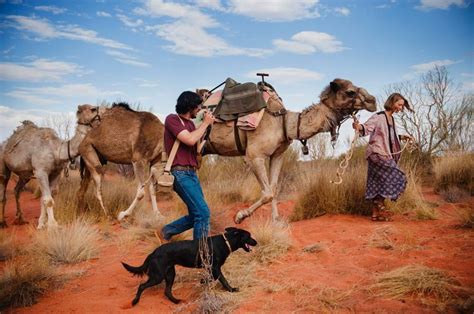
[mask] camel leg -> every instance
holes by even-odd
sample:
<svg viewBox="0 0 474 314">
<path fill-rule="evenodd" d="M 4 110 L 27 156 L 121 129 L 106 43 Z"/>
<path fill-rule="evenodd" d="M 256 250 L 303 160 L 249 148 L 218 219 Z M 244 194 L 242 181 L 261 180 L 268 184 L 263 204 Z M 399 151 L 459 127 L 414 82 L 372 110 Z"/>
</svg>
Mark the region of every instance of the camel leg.
<svg viewBox="0 0 474 314">
<path fill-rule="evenodd" d="M 8 182 L 10 178 L 11 173 L 9 169 L 5 166 L 3 162 L 1 162 L 0 165 L 0 198 L 2 209 L 1 208 L 0 224 L 0 228 L 6 228 L 7 226 L 5 218 L 5 214 L 6 200 L 7 202 L 6 195 L 6 191 Z"/>
<path fill-rule="evenodd" d="M 145 168 L 148 166 L 146 162 L 142 161 L 137 161 L 139 162 L 134 162 L 132 163 L 134 170 L 135 175 L 139 182 L 138 185 L 136 194 L 134 199 L 129 207 L 125 211 L 121 211 L 118 216 L 119 221 L 132 214 L 133 211 L 136 206 L 140 200 L 144 197 L 145 193 L 145 188 L 144 184 L 145 180 Z"/>
<path fill-rule="evenodd" d="M 80 183 L 80 188 L 77 193 L 76 196 L 78 203 L 77 207 L 80 211 L 84 212 L 86 210 L 85 195 L 89 186 L 91 179 L 91 174 L 87 167 L 85 167 L 83 176 Z"/>
<path fill-rule="evenodd" d="M 81 155 L 86 165 L 87 169 L 85 173 L 85 177 L 87 176 L 91 177 L 95 184 L 96 191 L 95 195 L 98 200 L 101 207 L 106 217 L 109 217 L 109 214 L 104 205 L 102 195 L 102 185 L 101 185 L 103 174 L 103 170 L 98 156 L 95 150 L 92 146 L 89 145 L 84 147 L 80 147 Z M 81 193 L 85 194 L 89 183 L 88 180 L 84 179 L 84 186 L 81 179 L 81 186 L 80 190 L 85 189 Z M 83 195 L 81 199 L 84 199 Z"/>
<path fill-rule="evenodd" d="M 45 171 L 41 170 L 36 170 L 34 174 L 38 181 L 39 182 L 42 195 L 41 198 L 41 212 L 37 229 L 43 229 L 44 227 L 47 215 L 47 224 L 48 228 L 57 227 L 58 225 L 54 217 L 54 201 L 51 195 L 51 191 L 49 183 L 49 179 L 48 175 Z"/>
<path fill-rule="evenodd" d="M 22 225 L 27 223 L 23 218 L 20 203 L 20 195 L 22 191 L 24 186 L 28 183 L 30 179 L 29 178 L 25 179 L 20 177 L 16 185 L 14 190 L 15 194 L 16 206 L 17 211 L 16 212 L 16 217 L 14 223 L 14 224 L 18 225 Z"/>
<path fill-rule="evenodd" d="M 102 196 L 102 174 L 97 171 L 96 172 L 96 168 L 91 170 L 91 175 L 96 187 L 96 193 L 95 195 L 98 200 L 101 207 L 106 217 L 109 217 L 109 214 L 104 205 L 104 204 Z"/>
<path fill-rule="evenodd" d="M 259 183 L 262 189 L 261 198 L 247 209 L 241 210 L 237 213 L 234 219 L 235 223 L 239 224 L 246 218 L 253 214 L 254 211 L 262 205 L 272 201 L 273 197 L 273 193 L 269 183 L 268 176 L 265 165 L 265 158 L 255 158 L 250 161 L 252 170 L 256 176 Z"/>
<path fill-rule="evenodd" d="M 281 154 L 277 156 L 272 156 L 270 159 L 270 185 L 274 196 L 272 200 L 271 206 L 272 210 L 272 221 L 276 221 L 279 217 L 277 205 L 277 198 L 276 198 L 278 186 L 278 180 L 282 166 L 284 158 L 283 159 L 283 154 Z"/>
</svg>

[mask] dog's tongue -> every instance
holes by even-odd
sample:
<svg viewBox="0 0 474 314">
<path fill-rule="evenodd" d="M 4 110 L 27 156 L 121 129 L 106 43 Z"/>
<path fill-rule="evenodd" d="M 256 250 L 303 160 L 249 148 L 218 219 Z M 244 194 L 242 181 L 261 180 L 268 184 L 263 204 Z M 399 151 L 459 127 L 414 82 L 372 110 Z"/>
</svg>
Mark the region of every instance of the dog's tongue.
<svg viewBox="0 0 474 314">
<path fill-rule="evenodd" d="M 250 251 L 253 249 L 247 244 L 245 244 L 246 248 Z"/>
</svg>

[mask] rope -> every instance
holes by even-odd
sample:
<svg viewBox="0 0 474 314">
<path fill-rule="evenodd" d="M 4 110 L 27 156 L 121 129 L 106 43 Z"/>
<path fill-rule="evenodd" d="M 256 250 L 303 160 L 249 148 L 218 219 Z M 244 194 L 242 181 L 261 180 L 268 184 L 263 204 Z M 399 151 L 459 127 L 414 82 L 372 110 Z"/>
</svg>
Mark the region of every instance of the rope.
<svg viewBox="0 0 474 314">
<path fill-rule="evenodd" d="M 359 138 L 359 131 L 355 129 L 355 134 L 352 140 L 350 148 L 348 152 L 343 159 L 339 164 L 338 170 L 336 171 L 337 181 L 330 180 L 331 183 L 338 185 L 344 182 L 342 178 L 349 164 L 350 159 L 352 158 L 356 143 Z M 407 148 L 410 153 L 418 148 L 414 140 L 410 138 L 410 139 L 405 141 L 405 143 L 400 151 L 391 153 L 391 155 L 401 154 Z M 353 113 L 351 116 L 356 123 L 357 119 Z"/>
</svg>

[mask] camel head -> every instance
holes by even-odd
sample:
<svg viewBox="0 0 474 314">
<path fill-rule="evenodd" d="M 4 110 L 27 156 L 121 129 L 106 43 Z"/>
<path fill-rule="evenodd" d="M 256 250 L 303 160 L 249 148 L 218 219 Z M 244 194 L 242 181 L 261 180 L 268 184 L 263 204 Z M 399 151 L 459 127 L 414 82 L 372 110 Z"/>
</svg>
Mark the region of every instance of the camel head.
<svg viewBox="0 0 474 314">
<path fill-rule="evenodd" d="M 345 115 L 349 115 L 356 110 L 360 110 L 365 109 L 373 113 L 376 109 L 376 101 L 375 97 L 371 95 L 363 88 L 353 85 L 351 81 L 342 79 L 334 79 L 325 89 L 320 96 L 321 102 L 330 108 Z"/>
<path fill-rule="evenodd" d="M 98 106 L 94 106 L 87 104 L 83 104 L 85 105 L 79 105 L 76 113 L 77 123 L 81 125 L 87 125 L 93 127 L 93 123 L 96 121 L 100 121 L 99 111 L 99 107 Z"/>
</svg>

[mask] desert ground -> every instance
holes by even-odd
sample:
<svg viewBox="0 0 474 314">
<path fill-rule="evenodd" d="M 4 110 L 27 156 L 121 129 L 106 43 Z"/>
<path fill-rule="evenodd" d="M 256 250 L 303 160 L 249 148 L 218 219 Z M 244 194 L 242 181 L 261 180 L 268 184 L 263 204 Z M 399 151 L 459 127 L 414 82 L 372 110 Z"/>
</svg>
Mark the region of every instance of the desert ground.
<svg viewBox="0 0 474 314">
<path fill-rule="evenodd" d="M 241 288 L 239 293 L 226 293 L 218 282 L 205 289 L 199 280 L 201 271 L 177 267 L 177 279 L 173 288 L 175 297 L 183 300 L 178 306 L 172 303 L 163 295 L 164 283 L 146 290 L 136 307 L 131 307 L 130 303 L 142 278 L 134 277 L 122 267 L 120 261 L 139 266 L 158 243 L 152 232 L 142 236 L 129 236 L 134 224 L 103 221 L 93 224 L 98 232 L 98 254 L 93 258 L 73 264 L 55 263 L 55 271 L 67 276 L 57 285 L 42 292 L 31 306 L 7 307 L 1 311 L 7 313 L 130 313 L 221 312 L 244 313 L 308 313 L 312 312 L 363 313 L 395 313 L 472 312 L 474 280 L 474 234 L 471 228 L 461 228 L 456 213 L 460 210 L 473 210 L 474 197 L 469 196 L 456 203 L 448 203 L 428 185 L 423 185 L 422 196 L 436 211 L 437 219 L 416 221 L 410 214 L 395 214 L 390 222 L 372 222 L 368 216 L 329 213 L 313 219 L 287 222 L 295 208 L 295 199 L 291 197 L 278 201 L 283 220 L 274 226 L 269 220 L 271 211 L 269 203 L 258 210 L 256 214 L 237 226 L 233 221 L 234 213 L 251 203 L 237 202 L 212 210 L 212 234 L 218 234 L 231 225 L 251 231 L 260 243 L 251 253 L 235 252 L 230 256 L 223 269 L 230 284 Z M 40 211 L 40 200 L 32 191 L 22 192 L 21 203 L 28 225 L 14 225 L 15 203 L 12 180 L 8 187 L 6 212 L 8 228 L 0 231 L 4 237 L 8 236 L 20 252 L 16 257 L 4 258 L 0 265 L 2 272 L 16 259 L 29 259 L 21 253 L 21 248 L 25 249 L 37 234 L 47 232 L 35 230 Z M 405 267 L 424 267 L 437 270 L 449 278 L 449 294 L 434 291 L 410 293 L 401 296 L 387 295 L 379 284 L 384 275 Z M 177 211 L 174 198 L 163 198 L 158 200 L 162 213 L 166 215 Z M 272 253 L 272 241 L 279 242 L 272 235 L 285 238 L 283 247 Z M 114 180 L 114 176 L 106 178 L 109 183 Z M 207 297 L 202 295 L 206 289 Z M 251 258 L 257 254 L 260 258 Z M 262 247 L 269 251 L 264 253 Z"/>
</svg>

